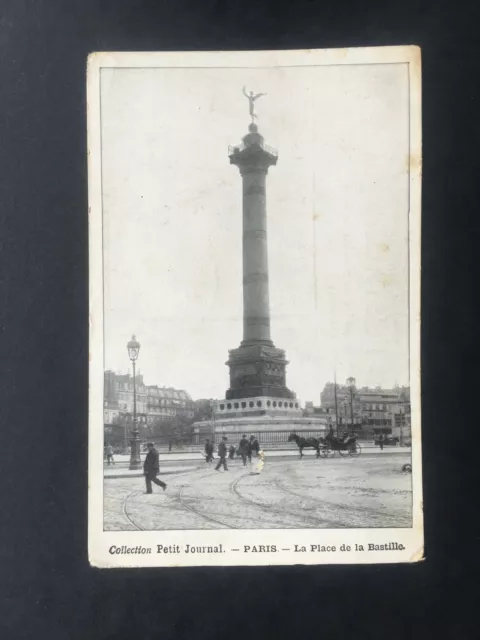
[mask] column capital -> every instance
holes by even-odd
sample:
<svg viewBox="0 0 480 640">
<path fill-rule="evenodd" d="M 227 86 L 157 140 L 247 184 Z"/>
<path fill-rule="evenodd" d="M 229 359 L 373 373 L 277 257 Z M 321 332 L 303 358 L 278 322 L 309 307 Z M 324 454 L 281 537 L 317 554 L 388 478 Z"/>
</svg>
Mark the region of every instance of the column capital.
<svg viewBox="0 0 480 640">
<path fill-rule="evenodd" d="M 257 131 L 252 131 L 244 137 L 240 145 L 229 147 L 229 153 L 230 163 L 239 167 L 241 174 L 256 172 L 263 173 L 267 173 L 269 167 L 277 164 L 278 153 L 275 149 L 264 143 L 263 137 Z"/>
</svg>

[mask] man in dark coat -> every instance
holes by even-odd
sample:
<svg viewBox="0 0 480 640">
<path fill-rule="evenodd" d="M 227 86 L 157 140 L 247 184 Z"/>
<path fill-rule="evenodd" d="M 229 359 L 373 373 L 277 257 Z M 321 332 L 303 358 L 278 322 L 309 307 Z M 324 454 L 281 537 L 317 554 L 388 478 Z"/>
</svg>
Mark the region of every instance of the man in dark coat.
<svg viewBox="0 0 480 640">
<path fill-rule="evenodd" d="M 380 449 L 383 450 L 384 444 L 384 436 L 381 432 L 378 440 L 379 440 Z"/>
<path fill-rule="evenodd" d="M 257 438 L 253 435 L 251 436 L 250 437 L 250 460 L 251 462 L 251 457 L 252 451 L 256 457 L 257 455 L 260 447 Z"/>
<path fill-rule="evenodd" d="M 213 453 L 214 449 L 213 442 L 212 444 L 208 438 L 205 443 L 205 449 L 206 459 L 205 457 L 206 462 L 211 462 L 213 459 Z"/>
<path fill-rule="evenodd" d="M 223 465 L 225 471 L 229 470 L 228 469 L 226 460 L 227 452 L 227 446 L 226 442 L 227 440 L 226 436 L 223 436 L 221 441 L 218 446 L 218 452 L 219 460 L 214 470 L 219 471 L 221 466 Z"/>
<path fill-rule="evenodd" d="M 239 452 L 241 456 L 242 460 L 244 466 L 246 466 L 246 461 L 247 457 L 249 454 L 249 443 L 247 439 L 245 434 L 244 434 L 241 439 L 239 445 Z"/>
<path fill-rule="evenodd" d="M 159 471 L 159 453 L 155 448 L 153 443 L 149 442 L 147 445 L 148 452 L 144 462 L 144 471 L 146 486 L 146 494 L 152 494 L 152 482 L 162 487 L 165 492 L 167 485 L 157 478 Z"/>
</svg>

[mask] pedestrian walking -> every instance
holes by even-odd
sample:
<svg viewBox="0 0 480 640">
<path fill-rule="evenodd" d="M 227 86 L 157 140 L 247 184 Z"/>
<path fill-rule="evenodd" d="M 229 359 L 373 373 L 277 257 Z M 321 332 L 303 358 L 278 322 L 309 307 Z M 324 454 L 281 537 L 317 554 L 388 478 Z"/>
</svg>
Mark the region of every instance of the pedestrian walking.
<svg viewBox="0 0 480 640">
<path fill-rule="evenodd" d="M 239 445 L 239 453 L 242 459 L 243 465 L 246 466 L 246 461 L 249 454 L 249 442 L 247 439 L 246 435 L 244 434 L 241 439 Z"/>
<path fill-rule="evenodd" d="M 383 450 L 384 444 L 384 436 L 382 432 L 379 437 L 379 442 L 380 450 Z"/>
<path fill-rule="evenodd" d="M 163 488 L 164 492 L 167 487 L 165 483 L 157 478 L 160 470 L 159 467 L 159 454 L 152 442 L 146 443 L 148 452 L 144 462 L 144 471 L 146 486 L 146 494 L 152 494 L 152 482 Z"/>
<path fill-rule="evenodd" d="M 226 446 L 227 437 L 223 436 L 221 441 L 218 446 L 218 450 L 219 460 L 215 468 L 216 471 L 219 471 L 221 466 L 223 465 L 225 471 L 229 470 L 228 469 L 226 460 L 227 452 L 227 444 Z"/>
<path fill-rule="evenodd" d="M 110 463 L 111 464 L 115 465 L 114 456 L 113 458 L 114 450 L 111 444 L 110 444 L 106 446 L 106 453 L 107 463 L 110 467 Z"/>
<path fill-rule="evenodd" d="M 260 447 L 259 443 L 257 439 L 253 434 L 251 437 L 250 435 L 250 447 L 251 453 L 253 453 L 257 457 Z M 250 458 L 251 460 L 251 455 Z"/>
<path fill-rule="evenodd" d="M 247 457 L 250 464 L 252 464 L 252 443 L 251 439 L 247 441 Z"/>
<path fill-rule="evenodd" d="M 205 443 L 205 453 L 206 455 L 205 460 L 207 463 L 213 461 L 213 453 L 214 449 L 213 442 L 212 444 L 208 438 Z"/>
<path fill-rule="evenodd" d="M 234 445 L 232 443 L 229 448 L 229 459 L 233 460 L 235 456 L 236 449 Z"/>
</svg>

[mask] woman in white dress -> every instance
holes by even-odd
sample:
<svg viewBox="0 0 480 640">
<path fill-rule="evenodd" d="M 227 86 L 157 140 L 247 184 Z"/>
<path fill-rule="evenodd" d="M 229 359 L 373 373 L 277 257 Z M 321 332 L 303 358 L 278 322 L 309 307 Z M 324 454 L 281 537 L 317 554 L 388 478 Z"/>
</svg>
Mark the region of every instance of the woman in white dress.
<svg viewBox="0 0 480 640">
<path fill-rule="evenodd" d="M 264 465 L 264 460 L 265 454 L 260 444 L 260 446 L 257 455 L 257 457 L 254 470 L 253 471 L 254 474 L 259 474 L 262 472 Z"/>
</svg>

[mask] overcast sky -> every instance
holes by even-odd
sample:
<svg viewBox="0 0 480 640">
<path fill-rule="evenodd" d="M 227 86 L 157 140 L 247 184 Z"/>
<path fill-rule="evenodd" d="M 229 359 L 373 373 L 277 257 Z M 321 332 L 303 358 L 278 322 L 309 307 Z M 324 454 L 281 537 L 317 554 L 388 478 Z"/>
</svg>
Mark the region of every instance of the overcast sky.
<svg viewBox="0 0 480 640">
<path fill-rule="evenodd" d="M 270 169 L 267 180 L 267 207 L 272 340 L 288 354 L 287 385 L 303 400 L 319 401 L 320 391 L 336 370 L 339 383 L 352 375 L 360 386 L 408 384 L 408 65 L 374 64 L 272 69 L 102 69 L 101 84 L 105 318 L 105 367 L 124 372 L 129 368 L 126 343 L 134 332 L 142 345 L 137 365 L 147 383 L 185 388 L 194 398 L 223 397 L 228 386 L 227 350 L 238 347 L 242 337 L 242 189 L 238 168 L 229 164 L 228 145 L 239 144 L 249 125 L 248 104 L 241 87 L 268 94 L 257 101 L 259 130 L 279 154 L 278 165 Z"/>
</svg>

